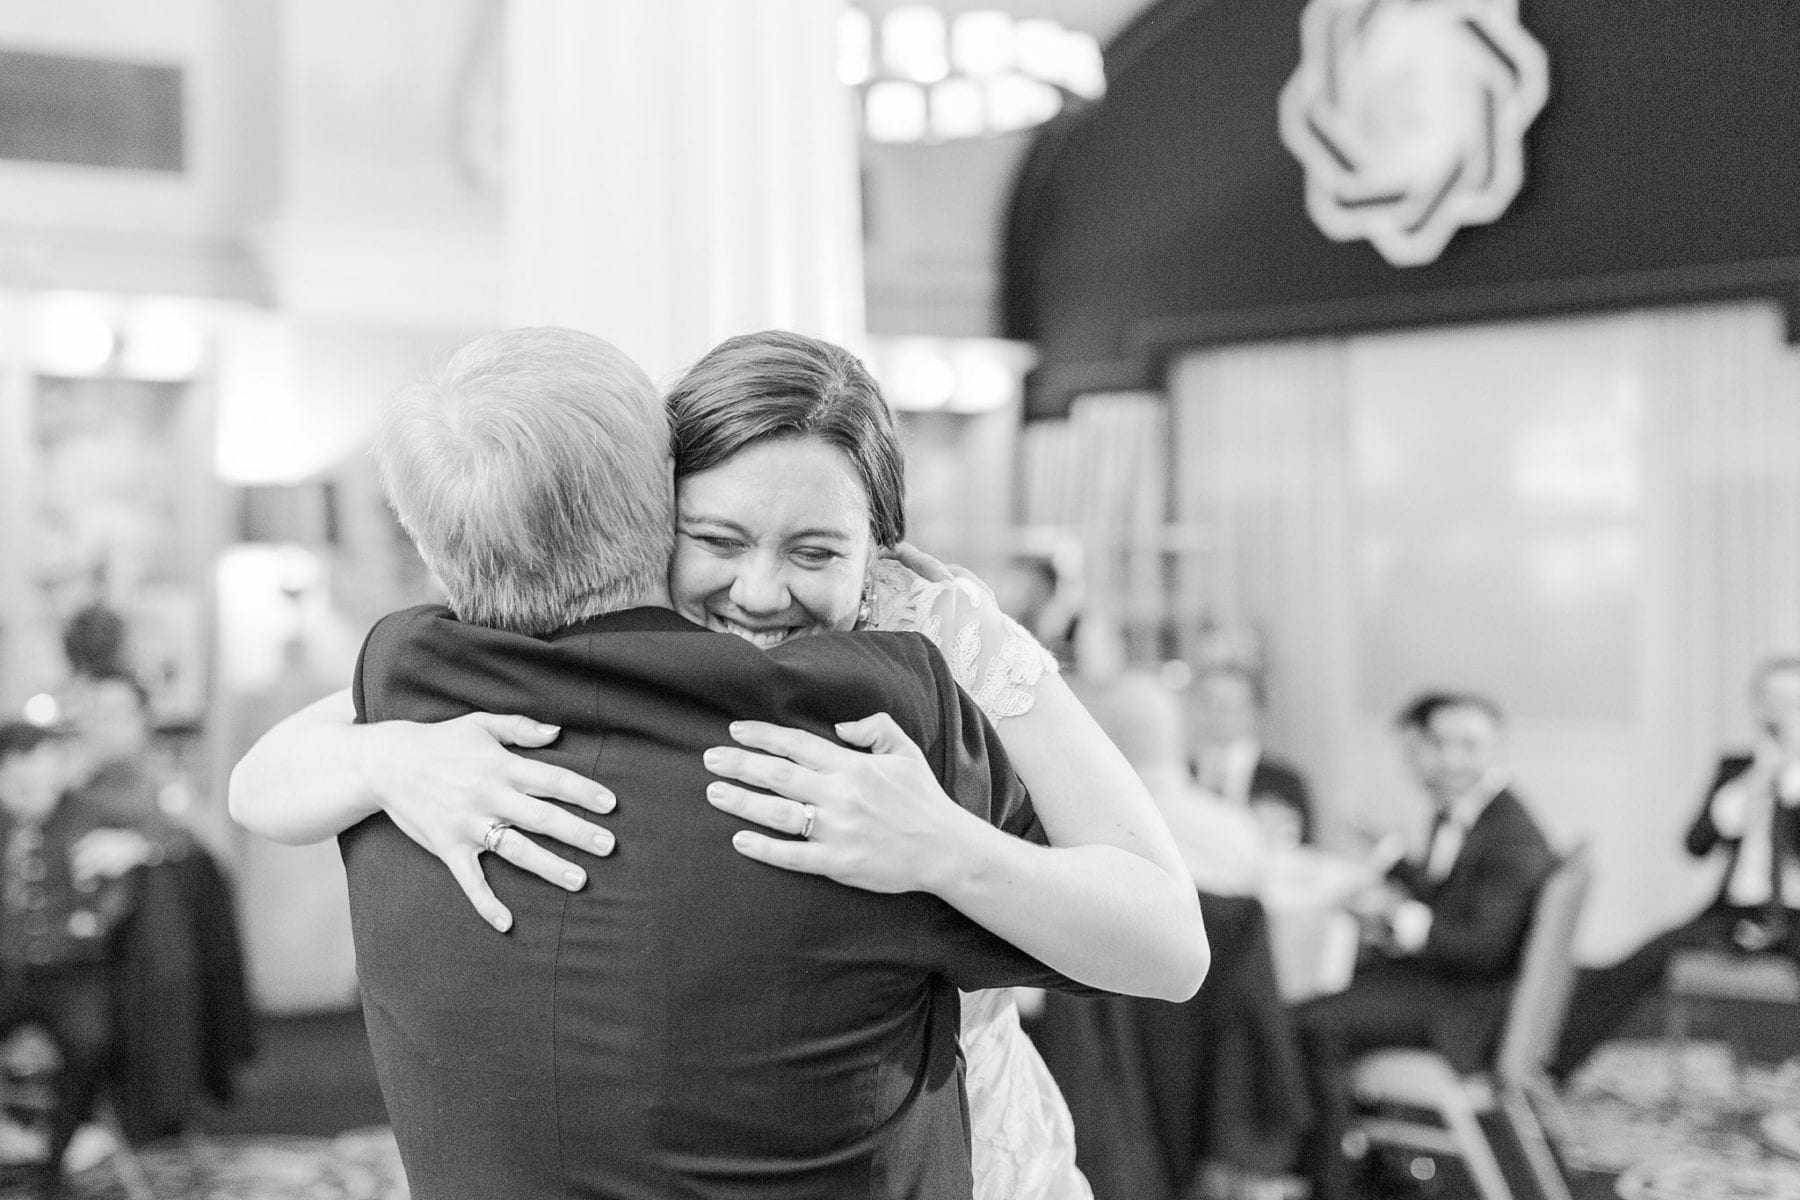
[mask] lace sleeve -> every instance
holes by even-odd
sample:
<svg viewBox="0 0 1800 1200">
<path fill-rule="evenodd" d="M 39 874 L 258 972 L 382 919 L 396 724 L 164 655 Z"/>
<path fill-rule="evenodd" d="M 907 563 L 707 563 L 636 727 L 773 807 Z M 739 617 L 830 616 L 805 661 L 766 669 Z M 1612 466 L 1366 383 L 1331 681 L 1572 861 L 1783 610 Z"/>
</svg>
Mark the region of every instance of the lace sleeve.
<svg viewBox="0 0 1800 1200">
<path fill-rule="evenodd" d="M 937 645 L 950 666 L 954 680 L 967 691 L 991 721 L 1028 713 L 1035 701 L 1036 687 L 1045 672 L 1058 672 L 1057 661 L 1023 627 L 1001 612 L 991 593 L 975 581 L 964 578 L 943 582 L 929 582 L 895 561 L 883 560 L 876 568 L 868 628 L 921 633 Z"/>
</svg>

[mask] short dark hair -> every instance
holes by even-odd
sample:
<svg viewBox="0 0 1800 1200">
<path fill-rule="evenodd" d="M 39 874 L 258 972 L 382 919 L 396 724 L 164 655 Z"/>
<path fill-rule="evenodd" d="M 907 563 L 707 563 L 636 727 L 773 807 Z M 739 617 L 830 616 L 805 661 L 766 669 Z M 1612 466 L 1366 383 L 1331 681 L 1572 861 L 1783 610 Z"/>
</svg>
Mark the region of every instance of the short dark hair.
<svg viewBox="0 0 1800 1200">
<path fill-rule="evenodd" d="M 790 331 L 770 330 L 726 339 L 703 356 L 678 381 L 667 396 L 676 480 L 711 469 L 752 445 L 772 439 L 814 437 L 841 450 L 850 458 L 869 498 L 871 532 L 877 544 L 891 547 L 905 538 L 904 463 L 893 416 L 874 379 L 856 356 L 836 344 Z"/>
<path fill-rule="evenodd" d="M 123 668 L 128 630 L 126 621 L 121 614 L 101 603 L 94 603 L 74 613 L 66 622 L 62 631 L 62 647 L 72 672 L 77 675 L 90 677 L 120 672 Z"/>
<path fill-rule="evenodd" d="M 1451 691 L 1428 691 L 1418 695 L 1400 710 L 1395 719 L 1396 727 L 1405 731 L 1426 732 L 1438 712 L 1448 708 L 1474 708 L 1486 714 L 1497 726 L 1504 725 L 1504 716 L 1497 703 L 1479 693 Z"/>
<path fill-rule="evenodd" d="M 11 720 L 0 724 L 0 763 L 17 756 L 30 753 L 46 742 L 61 736 L 59 731 L 22 720 Z"/>
</svg>

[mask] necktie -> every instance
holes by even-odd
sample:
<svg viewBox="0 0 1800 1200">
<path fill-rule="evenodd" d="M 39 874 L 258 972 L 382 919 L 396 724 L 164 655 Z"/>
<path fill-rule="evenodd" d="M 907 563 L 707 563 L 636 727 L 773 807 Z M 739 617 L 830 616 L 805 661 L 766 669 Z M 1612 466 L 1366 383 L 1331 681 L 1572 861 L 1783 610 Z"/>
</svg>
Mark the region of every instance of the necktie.
<svg viewBox="0 0 1800 1200">
<path fill-rule="evenodd" d="M 1438 871 L 1439 847 L 1447 835 L 1446 831 L 1449 824 L 1449 809 L 1437 806 L 1434 811 L 1431 825 L 1424 846 L 1420 867 L 1423 874 L 1434 881 L 1447 872 L 1447 868 Z"/>
</svg>

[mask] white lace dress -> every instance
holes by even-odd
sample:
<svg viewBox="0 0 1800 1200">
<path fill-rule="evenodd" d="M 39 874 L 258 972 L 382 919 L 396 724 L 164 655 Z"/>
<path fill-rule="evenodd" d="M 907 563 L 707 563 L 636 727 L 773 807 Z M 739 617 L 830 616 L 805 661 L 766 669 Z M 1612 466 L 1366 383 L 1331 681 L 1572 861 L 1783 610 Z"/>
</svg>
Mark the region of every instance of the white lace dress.
<svg viewBox="0 0 1800 1200">
<path fill-rule="evenodd" d="M 1009 988 L 962 994 L 961 1038 L 971 1119 L 974 1200 L 1091 1200 L 1091 1189 L 1075 1165 L 1074 1131 L 1067 1105 L 1039 1053 L 1022 1030 L 1017 1007 Z M 932 640 L 944 654 L 957 681 L 994 723 L 1030 710 L 1042 672 L 1057 670 L 1055 661 L 1026 631 L 994 611 L 992 598 L 970 583 L 929 583 L 895 563 L 886 560 L 878 569 L 870 625 L 881 629 L 919 632 Z"/>
</svg>

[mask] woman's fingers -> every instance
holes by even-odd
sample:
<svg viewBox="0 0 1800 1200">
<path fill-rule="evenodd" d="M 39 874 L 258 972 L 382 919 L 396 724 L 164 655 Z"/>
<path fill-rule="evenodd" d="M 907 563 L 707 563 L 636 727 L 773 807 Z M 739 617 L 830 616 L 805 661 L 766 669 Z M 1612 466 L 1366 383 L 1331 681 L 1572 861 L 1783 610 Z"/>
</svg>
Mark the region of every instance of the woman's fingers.
<svg viewBox="0 0 1800 1200">
<path fill-rule="evenodd" d="M 609 855 L 615 847 L 615 838 L 611 832 L 553 804 L 526 796 L 520 796 L 495 815 L 520 829 L 543 835 L 574 848 L 598 855 Z"/>
<path fill-rule="evenodd" d="M 512 926 L 512 915 L 493 893 L 482 872 L 476 851 L 458 847 L 439 855 L 478 914 L 494 928 L 504 933 Z"/>
<path fill-rule="evenodd" d="M 706 751 L 703 760 L 708 769 L 718 775 L 797 801 L 817 803 L 822 802 L 828 789 L 824 776 L 821 772 L 780 757 L 755 753 L 734 747 L 716 747 Z"/>
<path fill-rule="evenodd" d="M 494 840 L 493 853 L 498 857 L 546 881 L 570 891 L 578 890 L 585 885 L 587 877 L 584 870 L 545 849 L 526 836 L 516 827 L 508 827 Z"/>
<path fill-rule="evenodd" d="M 467 715 L 468 721 L 481 727 L 503 744 L 537 748 L 547 745 L 559 735 L 560 727 L 535 721 L 525 716 L 477 712 Z"/>
<path fill-rule="evenodd" d="M 740 831 L 733 836 L 733 845 L 743 856 L 783 869 L 803 873 L 829 876 L 832 857 L 827 848 L 805 841 L 780 840 L 750 831 Z"/>
<path fill-rule="evenodd" d="M 894 547 L 893 556 L 916 574 L 931 582 L 949 582 L 954 578 L 949 567 L 941 561 L 908 542 L 902 542 Z"/>
<path fill-rule="evenodd" d="M 924 760 L 923 752 L 888 713 L 877 713 L 858 721 L 839 723 L 834 729 L 844 742 L 880 754 L 901 754 Z"/>
<path fill-rule="evenodd" d="M 818 809 L 803 802 L 758 792 L 727 783 L 715 782 L 708 785 L 706 795 L 709 803 L 720 810 L 778 832 L 798 836 L 816 831 Z M 813 808 L 814 831 L 807 828 L 807 809 Z"/>
<path fill-rule="evenodd" d="M 581 774 L 555 765 L 508 753 L 504 769 L 510 785 L 531 796 L 564 801 L 598 813 L 611 812 L 617 800 L 610 790 Z M 483 730 L 503 746 L 541 747 L 550 743 L 561 733 L 559 727 L 538 722 L 523 716 L 476 712 L 462 719 Z"/>
<path fill-rule="evenodd" d="M 782 757 L 814 771 L 822 771 L 845 762 L 846 750 L 841 746 L 807 731 L 755 721 L 735 721 L 728 727 L 732 739 L 741 745 Z"/>
</svg>

